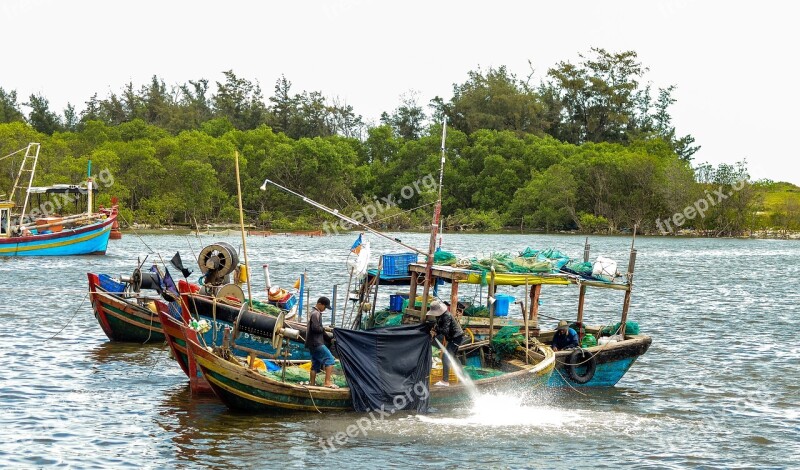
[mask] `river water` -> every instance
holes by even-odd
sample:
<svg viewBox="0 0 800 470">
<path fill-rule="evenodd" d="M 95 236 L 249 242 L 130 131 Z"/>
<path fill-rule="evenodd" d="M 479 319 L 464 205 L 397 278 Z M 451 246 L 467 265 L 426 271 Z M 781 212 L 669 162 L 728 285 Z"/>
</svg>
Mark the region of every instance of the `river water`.
<svg viewBox="0 0 800 470">
<path fill-rule="evenodd" d="M 107 340 L 93 316 L 87 300 L 86 271 L 128 274 L 138 258 L 167 260 L 178 250 L 189 265 L 203 245 L 220 239 L 239 247 L 239 237 L 126 236 L 110 243 L 107 256 L 0 260 L 2 367 L 0 371 L 0 467 L 149 468 L 255 468 L 318 465 L 355 468 L 425 466 L 570 468 L 588 467 L 685 468 L 787 468 L 800 466 L 800 342 L 794 328 L 799 318 L 800 242 L 790 241 L 706 239 L 640 238 L 630 316 L 654 342 L 615 388 L 603 390 L 520 392 L 480 398 L 471 408 L 433 411 L 425 416 L 406 415 L 372 419 L 356 413 L 249 416 L 231 412 L 213 398 L 190 397 L 187 380 L 162 345 L 113 344 Z M 330 237 L 250 237 L 247 242 L 251 265 L 270 264 L 273 284 L 289 286 L 305 268 L 313 297 L 329 293 L 334 282 L 346 289 L 345 262 L 353 234 Z M 449 235 L 445 236 L 445 249 L 464 256 L 485 256 L 493 252 L 555 247 L 574 257 L 582 256 L 583 236 Z M 618 321 L 623 293 L 591 290 L 587 297 L 587 322 L 603 324 Z M 573 318 L 577 303 L 577 288 L 544 286 L 540 313 L 557 318 Z M 592 237 L 592 257 L 603 255 L 617 260 L 621 272 L 627 266 L 629 237 Z M 427 246 L 427 236 L 420 234 L 395 234 L 413 246 Z M 373 252 L 402 252 L 383 239 L 372 239 Z M 256 297 L 263 292 L 264 274 L 258 268 L 252 272 Z M 545 318 L 542 325 L 552 327 L 556 322 Z M 461 295 L 480 295 L 465 288 Z M 382 296 L 398 289 L 384 288 Z"/>
</svg>

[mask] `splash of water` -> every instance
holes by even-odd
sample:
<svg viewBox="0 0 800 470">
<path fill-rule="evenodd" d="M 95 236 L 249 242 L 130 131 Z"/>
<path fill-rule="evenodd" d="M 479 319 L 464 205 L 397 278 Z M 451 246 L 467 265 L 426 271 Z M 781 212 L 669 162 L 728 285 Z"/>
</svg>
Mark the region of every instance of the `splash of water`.
<svg viewBox="0 0 800 470">
<path fill-rule="evenodd" d="M 453 415 L 447 416 L 434 416 L 418 415 L 417 419 L 428 424 L 449 426 L 454 425 L 480 428 L 487 427 L 521 427 L 544 428 L 573 428 L 582 426 L 589 419 L 578 410 L 563 409 L 550 406 L 536 406 L 523 404 L 523 396 L 504 393 L 484 394 L 479 392 L 473 400 L 471 407 L 466 415 L 457 412 Z"/>
<path fill-rule="evenodd" d="M 446 357 L 446 360 L 450 360 L 451 368 L 458 378 L 461 384 L 465 385 L 472 401 L 474 402 L 479 395 L 476 386 L 470 377 L 464 371 L 460 366 L 460 364 L 439 341 L 437 338 L 436 342 L 440 349 Z"/>
</svg>

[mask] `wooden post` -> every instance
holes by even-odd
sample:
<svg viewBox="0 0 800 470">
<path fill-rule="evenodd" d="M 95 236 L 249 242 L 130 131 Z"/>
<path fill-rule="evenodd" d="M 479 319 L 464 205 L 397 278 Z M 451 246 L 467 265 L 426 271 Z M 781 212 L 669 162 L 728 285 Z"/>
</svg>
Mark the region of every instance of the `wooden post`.
<svg viewBox="0 0 800 470">
<path fill-rule="evenodd" d="M 383 257 L 381 256 L 378 262 L 378 266 L 377 275 L 375 281 L 375 287 L 372 304 L 371 306 L 370 313 L 371 320 L 374 326 L 374 317 L 376 306 L 379 287 L 379 281 L 382 270 L 383 264 Z"/>
<path fill-rule="evenodd" d="M 577 318 L 577 322 L 579 325 L 579 341 L 582 341 L 583 337 L 583 333 L 584 309 L 585 296 L 586 292 L 586 287 L 581 283 L 579 290 L 579 300 Z M 588 242 L 588 236 L 585 241 L 584 254 L 584 262 L 588 262 L 589 260 L 590 245 Z"/>
<path fill-rule="evenodd" d="M 338 284 L 334 284 L 333 289 L 332 295 L 331 316 L 331 321 L 330 323 L 331 327 L 335 327 L 335 319 L 337 304 Z"/>
<path fill-rule="evenodd" d="M 529 362 L 529 357 L 528 353 L 529 349 L 529 321 L 526 308 L 528 303 L 529 287 L 529 280 L 526 275 L 525 294 L 523 301 L 524 306 L 523 309 L 523 313 L 525 332 L 525 348 L 526 352 L 525 357 L 526 364 L 530 363 Z"/>
<path fill-rule="evenodd" d="M 627 319 L 630 302 L 632 288 L 632 284 L 635 264 L 637 250 L 633 247 L 630 254 L 627 278 L 628 287 L 625 293 L 621 320 L 620 333 L 623 340 L 625 337 Z"/>
<path fill-rule="evenodd" d="M 496 302 L 495 295 L 495 284 L 496 272 L 494 266 L 491 267 L 489 290 L 488 288 L 487 302 L 489 303 L 489 341 L 491 342 L 493 335 L 493 329 L 495 306 Z"/>
<path fill-rule="evenodd" d="M 537 337 L 539 333 L 538 312 L 538 306 L 541 289 L 541 284 L 536 284 L 530 292 L 530 299 L 531 303 L 530 308 L 530 319 L 534 333 Z"/>
<path fill-rule="evenodd" d="M 450 307 L 451 313 L 456 320 L 460 320 L 460 316 L 458 314 L 458 310 L 457 306 L 458 302 L 458 289 L 459 283 L 458 281 L 454 281 L 451 286 Z"/>
<path fill-rule="evenodd" d="M 417 293 L 418 279 L 419 274 L 416 272 L 412 272 L 411 275 L 409 295 L 409 300 L 408 309 L 415 310 L 415 305 Z M 424 316 L 421 316 L 420 320 L 424 322 Z"/>
</svg>

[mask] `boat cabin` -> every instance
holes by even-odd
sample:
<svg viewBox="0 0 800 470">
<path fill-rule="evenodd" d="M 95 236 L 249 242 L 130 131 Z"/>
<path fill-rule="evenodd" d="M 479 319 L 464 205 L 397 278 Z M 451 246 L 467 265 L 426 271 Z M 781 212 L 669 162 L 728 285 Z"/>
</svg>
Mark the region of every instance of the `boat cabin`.
<svg viewBox="0 0 800 470">
<path fill-rule="evenodd" d="M 7 238 L 11 236 L 10 224 L 11 222 L 11 209 L 16 205 L 10 201 L 0 201 L 0 238 Z"/>
<path fill-rule="evenodd" d="M 632 245 L 627 273 L 623 277 L 623 282 L 615 281 L 609 282 L 587 278 L 579 275 L 562 272 L 554 273 L 529 273 L 495 272 L 494 268 L 486 272 L 447 266 L 433 265 L 431 269 L 432 284 L 437 279 L 442 279 L 451 284 L 450 293 L 450 312 L 464 327 L 485 332 L 490 339 L 495 330 L 504 326 L 524 326 L 526 331 L 535 336 L 540 334 L 538 309 L 542 285 L 574 285 L 579 287 L 576 324 L 582 328 L 584 320 L 584 301 L 587 287 L 625 291 L 621 315 L 621 329 L 620 334 L 624 337 L 629 308 L 636 254 L 636 250 Z M 463 317 L 457 307 L 459 299 L 459 284 L 480 284 L 488 286 L 485 296 L 489 317 Z M 403 312 L 405 322 L 425 321 L 428 304 L 418 296 L 418 287 L 423 284 L 427 266 L 422 263 L 413 263 L 408 266 L 410 281 L 409 299 L 414 299 Z M 514 320 L 509 317 L 496 315 L 495 310 L 503 295 L 496 292 L 499 285 L 525 287 L 525 294 L 523 298 L 524 312 L 522 320 Z M 585 262 L 589 260 L 589 245 L 587 240 L 584 255 Z M 542 335 L 551 339 L 552 332 Z M 430 296 L 428 302 L 434 299 Z"/>
</svg>

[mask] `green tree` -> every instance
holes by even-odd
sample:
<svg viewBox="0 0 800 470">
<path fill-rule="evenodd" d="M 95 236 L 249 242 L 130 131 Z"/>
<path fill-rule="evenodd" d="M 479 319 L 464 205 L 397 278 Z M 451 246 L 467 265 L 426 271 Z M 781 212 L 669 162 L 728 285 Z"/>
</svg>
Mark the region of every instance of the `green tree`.
<svg viewBox="0 0 800 470">
<path fill-rule="evenodd" d="M 425 124 L 427 118 L 423 109 L 418 103 L 418 92 L 412 91 L 401 96 L 401 104 L 390 114 L 383 112 L 380 118 L 381 123 L 391 126 L 396 135 L 405 139 L 418 139 L 422 134 Z"/>
<path fill-rule="evenodd" d="M 0 123 L 6 123 L 18 121 L 20 122 L 24 122 L 25 118 L 23 114 L 20 110 L 17 101 L 17 94 L 15 90 L 7 92 L 0 86 Z"/>
<path fill-rule="evenodd" d="M 468 72 L 468 80 L 462 84 L 453 84 L 453 98 L 447 103 L 440 97 L 436 97 L 432 101 L 436 116 L 445 115 L 450 126 L 469 134 L 481 129 L 498 130 L 508 130 L 524 133 L 541 134 L 547 126 L 544 120 L 545 111 L 543 103 L 534 88 L 508 71 L 504 65 L 498 68 L 490 67 L 485 73 L 480 70 Z"/>
<path fill-rule="evenodd" d="M 561 109 L 562 123 L 552 129 L 553 135 L 558 139 L 573 143 L 594 142 L 625 142 L 629 124 L 636 118 L 636 92 L 641 78 L 646 70 L 637 59 L 637 54 L 633 51 L 611 53 L 601 48 L 592 48 L 589 56 L 580 55 L 582 62 L 575 64 L 562 61 L 548 71 L 550 93 L 555 105 Z"/>
<path fill-rule="evenodd" d="M 223 72 L 225 79 L 224 83 L 217 82 L 217 93 L 211 96 L 216 117 L 225 117 L 238 129 L 253 129 L 266 122 L 266 108 L 259 84 L 236 76 L 233 70 Z"/>
<path fill-rule="evenodd" d="M 57 114 L 53 112 L 49 109 L 49 101 L 41 95 L 32 94 L 29 99 L 29 102 L 23 104 L 29 106 L 31 110 L 28 117 L 28 121 L 34 129 L 42 133 L 50 135 L 62 129 L 62 125 Z"/>
</svg>

